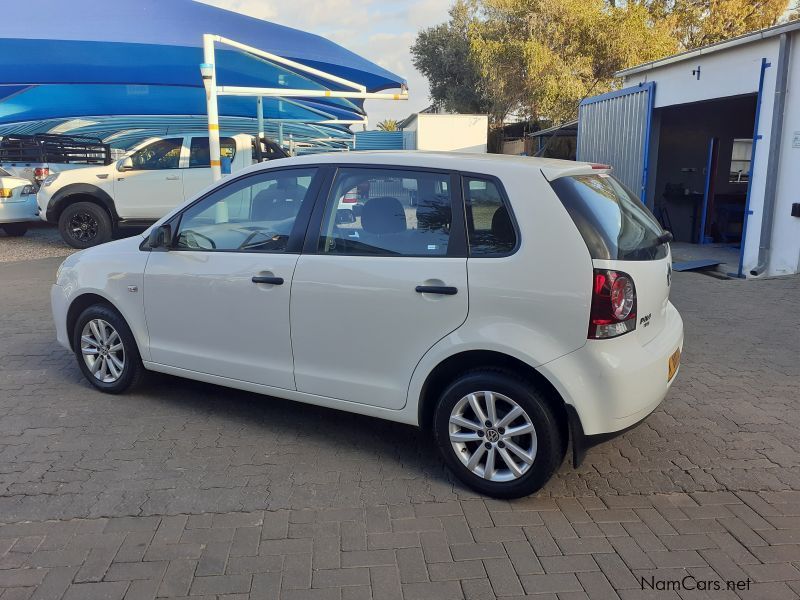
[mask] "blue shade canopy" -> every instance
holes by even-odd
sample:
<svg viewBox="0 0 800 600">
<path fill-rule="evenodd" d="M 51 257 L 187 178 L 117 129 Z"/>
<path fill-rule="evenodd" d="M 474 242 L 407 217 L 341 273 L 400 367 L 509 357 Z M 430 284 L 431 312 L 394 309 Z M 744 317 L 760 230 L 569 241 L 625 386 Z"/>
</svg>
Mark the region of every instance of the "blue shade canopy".
<svg viewBox="0 0 800 600">
<path fill-rule="evenodd" d="M 362 57 L 322 37 L 189 0 L 31 0 L 23 2 L 4 2 L 0 22 L 0 84 L 101 83 L 202 86 L 197 66 L 202 62 L 202 34 L 217 34 L 366 86 L 370 92 L 399 87 L 405 80 Z M 218 81 L 225 85 L 264 85 L 272 74 L 258 72 L 256 66 L 263 61 L 232 51 L 221 51 L 217 57 Z M 326 88 L 333 85 L 324 79 Z"/>
<path fill-rule="evenodd" d="M 0 124 L 66 117 L 76 117 L 100 115 L 206 115 L 206 100 L 203 88 L 169 86 L 131 85 L 71 85 L 60 84 L 30 86 L 0 100 Z M 264 118 L 275 119 L 317 121 L 334 119 L 347 120 L 358 119 L 361 113 L 357 110 L 311 102 L 296 101 L 274 98 L 263 98 Z M 254 117 L 256 112 L 256 97 L 221 96 L 219 100 L 220 115 L 240 117 Z"/>
<path fill-rule="evenodd" d="M 97 131 L 112 136 L 116 125 L 130 137 L 170 127 L 184 117 L 206 117 L 206 102 L 198 65 L 203 61 L 202 34 L 217 34 L 365 86 L 371 92 L 403 86 L 406 81 L 375 64 L 322 37 L 188 0 L 32 0 L 25 2 L 3 3 L 0 25 L 0 134 L 25 131 L 38 132 L 82 116 L 105 124 Z M 216 55 L 218 83 L 222 85 L 323 90 L 349 89 L 328 80 L 217 44 Z M 358 120 L 364 116 L 363 101 L 331 98 L 296 98 L 291 100 L 264 98 L 264 118 L 291 122 L 291 132 L 311 139 L 320 135 L 316 128 L 305 129 L 298 123 L 334 120 Z M 254 129 L 255 97 L 219 97 L 220 114 L 232 126 Z M 130 122 L 146 117 L 159 126 L 136 128 Z M 326 129 L 333 136 L 351 136 L 345 126 Z M 127 120 L 115 121 L 115 117 L 131 117 Z"/>
</svg>

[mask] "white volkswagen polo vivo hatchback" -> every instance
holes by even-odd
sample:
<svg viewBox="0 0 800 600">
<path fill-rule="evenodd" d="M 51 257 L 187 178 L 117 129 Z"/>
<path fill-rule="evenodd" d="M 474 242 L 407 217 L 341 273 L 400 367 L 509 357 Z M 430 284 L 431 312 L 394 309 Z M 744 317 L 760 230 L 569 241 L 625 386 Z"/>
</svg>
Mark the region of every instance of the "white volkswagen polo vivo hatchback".
<svg viewBox="0 0 800 600">
<path fill-rule="evenodd" d="M 51 297 L 59 343 L 73 351 L 87 380 L 102 392 L 119 393 L 131 387 L 145 369 L 420 426 L 431 432 L 449 467 L 464 483 L 488 495 L 511 498 L 529 494 L 544 485 L 563 460 L 569 441 L 576 466 L 588 447 L 640 422 L 660 404 L 676 375 L 683 341 L 682 319 L 668 299 L 671 275 L 670 237 L 645 207 L 602 166 L 554 160 L 441 153 L 378 152 L 310 156 L 269 162 L 240 171 L 164 217 L 142 237 L 119 240 L 71 255 L 59 269 Z M 340 199 L 353 189 L 365 190 L 358 210 L 340 207 Z"/>
</svg>

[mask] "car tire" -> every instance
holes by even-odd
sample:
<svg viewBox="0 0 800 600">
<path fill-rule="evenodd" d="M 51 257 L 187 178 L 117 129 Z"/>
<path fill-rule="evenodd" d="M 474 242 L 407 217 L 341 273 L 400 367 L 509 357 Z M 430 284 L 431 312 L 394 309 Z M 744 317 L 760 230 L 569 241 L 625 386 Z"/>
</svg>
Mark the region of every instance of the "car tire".
<svg viewBox="0 0 800 600">
<path fill-rule="evenodd" d="M 17 237 L 24 236 L 28 229 L 28 223 L 4 223 L 0 228 L 2 228 L 6 235 L 10 237 Z"/>
<path fill-rule="evenodd" d="M 135 339 L 129 327 L 123 318 L 115 309 L 103 304 L 95 304 L 84 310 L 76 320 L 72 333 L 72 343 L 74 352 L 83 375 L 95 388 L 106 393 L 117 394 L 127 391 L 136 385 L 142 376 L 144 369 Z"/>
<path fill-rule="evenodd" d="M 479 493 L 498 498 L 520 498 L 539 490 L 550 478 L 564 459 L 564 442 L 562 429 L 544 393 L 529 381 L 505 370 L 479 369 L 463 374 L 450 384 L 442 394 L 434 414 L 433 425 L 434 437 L 447 465 L 458 479 Z M 490 395 L 496 408 L 494 418 L 490 419 Z M 475 411 L 475 402 L 481 412 Z M 484 423 L 478 423 L 482 416 Z"/>
<path fill-rule="evenodd" d="M 104 208 L 91 202 L 77 202 L 67 206 L 60 215 L 58 221 L 59 231 L 64 241 L 73 248 L 82 249 L 98 245 L 110 241 L 113 233 L 111 217 Z"/>
</svg>

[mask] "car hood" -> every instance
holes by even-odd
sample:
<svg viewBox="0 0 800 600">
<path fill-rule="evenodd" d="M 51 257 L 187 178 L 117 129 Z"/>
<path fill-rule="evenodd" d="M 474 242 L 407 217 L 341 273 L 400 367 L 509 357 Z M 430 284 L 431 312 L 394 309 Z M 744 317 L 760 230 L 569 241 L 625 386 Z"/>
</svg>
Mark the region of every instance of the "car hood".
<svg viewBox="0 0 800 600">
<path fill-rule="evenodd" d="M 0 187 L 7 188 L 14 188 L 27 185 L 31 185 L 30 181 L 26 179 L 10 176 L 0 176 Z"/>
</svg>

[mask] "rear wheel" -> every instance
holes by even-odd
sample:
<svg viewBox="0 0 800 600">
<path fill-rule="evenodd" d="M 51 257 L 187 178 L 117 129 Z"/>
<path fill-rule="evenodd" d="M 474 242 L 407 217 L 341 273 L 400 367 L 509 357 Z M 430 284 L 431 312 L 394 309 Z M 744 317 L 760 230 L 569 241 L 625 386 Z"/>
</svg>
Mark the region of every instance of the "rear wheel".
<svg viewBox="0 0 800 600">
<path fill-rule="evenodd" d="M 98 304 L 89 307 L 83 311 L 76 321 L 72 334 L 73 348 L 80 368 L 87 380 L 96 388 L 107 393 L 122 393 L 137 383 L 144 369 L 133 334 L 125 321 L 117 311 L 106 305 Z"/>
<path fill-rule="evenodd" d="M 498 498 L 515 498 L 528 495 L 540 489 L 550 478 L 564 457 L 561 429 L 556 417 L 542 393 L 525 380 L 505 371 L 482 369 L 466 373 L 453 382 L 443 393 L 434 416 L 434 433 L 437 444 L 448 466 L 461 481 L 479 492 Z"/>
<path fill-rule="evenodd" d="M 66 207 L 62 212 L 59 218 L 59 230 L 65 242 L 75 248 L 82 249 L 101 244 L 111 240 L 113 231 L 111 219 L 107 211 L 98 205 L 90 202 L 77 202 Z"/>
<path fill-rule="evenodd" d="M 8 237 L 17 237 L 25 235 L 28 229 L 28 224 L 23 222 L 21 223 L 6 223 L 0 226 Z"/>
</svg>

